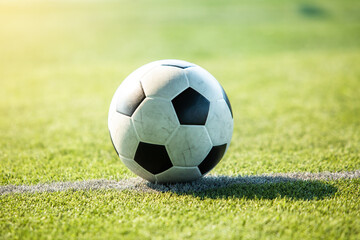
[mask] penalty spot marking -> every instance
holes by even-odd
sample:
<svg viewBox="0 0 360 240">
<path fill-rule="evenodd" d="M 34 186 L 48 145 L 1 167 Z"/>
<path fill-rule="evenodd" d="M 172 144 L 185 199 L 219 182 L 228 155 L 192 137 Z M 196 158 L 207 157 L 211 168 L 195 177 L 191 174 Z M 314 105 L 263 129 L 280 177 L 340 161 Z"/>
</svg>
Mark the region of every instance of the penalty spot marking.
<svg viewBox="0 0 360 240">
<path fill-rule="evenodd" d="M 300 173 L 280 173 L 246 176 L 236 176 L 212 175 L 206 176 L 198 180 L 192 182 L 186 183 L 166 184 L 166 185 L 150 183 L 140 178 L 133 178 L 121 180 L 120 181 L 100 179 L 101 180 L 92 180 L 69 182 L 60 182 L 46 183 L 34 185 L 10 185 L 0 186 L 0 195 L 20 193 L 30 193 L 53 192 L 72 190 L 74 191 L 83 190 L 106 190 L 110 189 L 119 190 L 134 190 L 140 192 L 166 192 L 168 191 L 180 193 L 193 192 L 199 192 L 209 189 L 213 189 L 225 187 L 236 184 L 257 184 L 276 183 L 296 181 L 327 181 L 345 179 L 353 179 L 360 178 L 360 170 L 345 172 Z"/>
</svg>

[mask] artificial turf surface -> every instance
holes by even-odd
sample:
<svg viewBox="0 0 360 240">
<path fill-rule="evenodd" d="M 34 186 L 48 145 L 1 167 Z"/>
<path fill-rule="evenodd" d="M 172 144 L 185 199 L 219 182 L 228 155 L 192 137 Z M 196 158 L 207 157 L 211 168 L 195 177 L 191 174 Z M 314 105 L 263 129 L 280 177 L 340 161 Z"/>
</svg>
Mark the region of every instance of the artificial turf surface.
<svg viewBox="0 0 360 240">
<path fill-rule="evenodd" d="M 120 179 L 134 177 L 116 156 L 109 139 L 107 127 L 107 111 L 114 91 L 124 78 L 137 67 L 154 60 L 171 58 L 187 60 L 203 67 L 213 74 L 225 88 L 232 104 L 235 128 L 231 146 L 224 158 L 211 173 L 229 176 L 284 172 L 352 171 L 360 169 L 360 14 L 360 2 L 355 0 L 333 1 L 219 1 L 149 1 L 0 1 L 0 185 L 27 184 L 94 179 Z M 111 190 L 5 195 L 0 197 L 0 238 L 8 239 L 31 238 L 174 238 L 210 239 L 214 238 L 315 239 L 356 239 L 360 238 L 359 205 L 359 180 L 342 180 L 330 182 L 307 182 L 260 185 L 238 185 L 196 194 L 121 192 Z"/>
<path fill-rule="evenodd" d="M 330 182 L 302 182 L 256 185 L 237 185 L 225 189 L 209 190 L 204 192 L 191 194 L 159 193 L 145 193 L 130 191 L 71 191 L 51 193 L 27 194 L 18 194 L 0 197 L 2 226 L 2 238 L 28 238 L 39 239 L 43 238 L 60 239 L 74 238 L 80 239 L 224 239 L 357 239 L 360 233 L 359 206 L 360 184 L 360 179 L 354 180 Z"/>
</svg>

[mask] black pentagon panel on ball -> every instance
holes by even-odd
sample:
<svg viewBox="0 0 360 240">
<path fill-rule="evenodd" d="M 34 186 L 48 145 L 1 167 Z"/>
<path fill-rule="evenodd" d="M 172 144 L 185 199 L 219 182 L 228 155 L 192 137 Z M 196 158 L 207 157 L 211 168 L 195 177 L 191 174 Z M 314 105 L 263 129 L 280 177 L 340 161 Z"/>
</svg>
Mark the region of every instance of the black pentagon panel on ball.
<svg viewBox="0 0 360 240">
<path fill-rule="evenodd" d="M 232 118 L 233 116 L 233 114 L 231 105 L 227 95 L 225 92 L 225 91 L 221 86 L 223 97 L 227 104 L 231 113 Z"/>
<path fill-rule="evenodd" d="M 141 166 L 149 172 L 153 174 L 157 174 L 162 172 L 172 167 L 173 166 L 170 159 L 165 147 L 165 146 L 161 145 L 145 143 L 144 142 L 140 142 L 136 152 L 134 160 Z"/>
<path fill-rule="evenodd" d="M 171 101 L 173 105 L 179 120 L 180 124 L 185 125 L 205 125 L 209 110 L 210 102 L 202 95 L 198 92 L 192 88 L 188 88 L 182 92 Z"/>
<path fill-rule="evenodd" d="M 183 69 L 189 68 L 195 66 L 193 65 L 186 64 L 180 63 L 173 64 L 171 63 L 163 63 L 165 64 L 161 64 L 161 66 L 166 66 L 175 67 Z"/>
<path fill-rule="evenodd" d="M 223 156 L 225 152 L 227 143 L 222 145 L 216 146 L 215 146 L 212 148 L 206 157 L 200 164 L 198 167 L 202 175 L 208 172 L 213 168 L 216 166 Z"/>
<path fill-rule="evenodd" d="M 132 115 L 140 104 L 145 98 L 146 97 L 140 82 L 137 82 L 128 87 L 128 88 L 126 92 L 124 91 L 118 98 L 117 104 L 116 107 L 116 111 L 127 116 L 131 117 Z"/>
</svg>

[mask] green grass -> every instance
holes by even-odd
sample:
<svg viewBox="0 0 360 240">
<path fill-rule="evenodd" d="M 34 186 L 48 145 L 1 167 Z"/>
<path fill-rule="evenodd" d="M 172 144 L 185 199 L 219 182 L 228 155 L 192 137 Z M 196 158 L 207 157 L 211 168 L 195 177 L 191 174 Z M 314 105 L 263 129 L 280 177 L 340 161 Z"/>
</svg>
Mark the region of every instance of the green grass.
<svg viewBox="0 0 360 240">
<path fill-rule="evenodd" d="M 172 193 L 141 193 L 130 191 L 123 192 L 115 191 L 72 191 L 53 193 L 31 194 L 16 195 L 1 197 L 0 202 L 3 209 L 0 214 L 2 221 L 2 226 L 6 231 L 3 236 L 39 239 L 43 238 L 60 239 L 68 238 L 85 239 L 116 239 L 121 238 L 142 239 L 259 239 L 358 239 L 360 232 L 360 205 L 358 204 L 360 192 L 360 181 L 358 180 L 323 183 L 319 182 L 302 182 L 260 185 L 242 185 L 204 192 L 200 196 L 195 194 L 187 194 L 179 195 Z"/>
<path fill-rule="evenodd" d="M 211 173 L 224 175 L 255 174 L 278 172 L 297 172 L 348 171 L 360 169 L 360 14 L 360 2 L 355 0 L 288 1 L 284 0 L 228 1 L 213 0 L 193 1 L 138 1 L 0 1 L 0 185 L 17 184 L 33 184 L 54 181 L 69 181 L 104 178 L 117 180 L 134 176 L 118 159 L 111 145 L 107 128 L 107 111 L 114 91 L 124 78 L 137 67 L 154 60 L 172 58 L 187 60 L 205 68 L 217 78 L 227 91 L 233 108 L 235 128 L 232 143 L 226 156 Z M 320 239 L 359 239 L 359 180 L 322 183 L 295 187 L 297 193 L 285 193 L 294 187 L 289 184 L 265 186 L 235 186 L 200 196 L 107 191 L 46 193 L 29 195 L 0 196 L 0 238 L 107 238 L 151 238 L 208 238 Z M 309 187 L 314 188 L 315 197 L 306 196 Z M 274 187 L 279 196 L 268 193 Z"/>
</svg>

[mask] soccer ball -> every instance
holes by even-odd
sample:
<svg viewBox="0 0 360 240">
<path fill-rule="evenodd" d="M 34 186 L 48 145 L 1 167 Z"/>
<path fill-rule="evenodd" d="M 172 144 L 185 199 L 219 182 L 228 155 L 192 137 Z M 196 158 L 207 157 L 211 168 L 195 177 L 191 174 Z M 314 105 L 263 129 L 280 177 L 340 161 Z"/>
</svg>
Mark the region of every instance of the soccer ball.
<svg viewBox="0 0 360 240">
<path fill-rule="evenodd" d="M 123 163 L 133 172 L 139 176 L 151 182 L 159 183 L 182 182 L 190 181 L 200 178 L 211 170 L 222 158 L 229 146 L 233 130 L 233 119 L 231 106 L 228 98 L 224 90 L 218 82 L 209 72 L 194 64 L 179 60 L 160 60 L 142 66 L 127 77 L 117 89 L 111 101 L 108 118 L 108 125 L 113 146 Z"/>
</svg>

